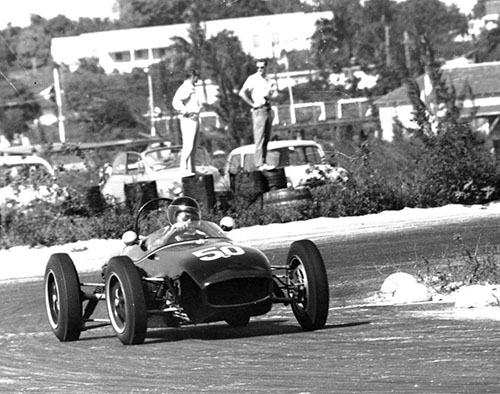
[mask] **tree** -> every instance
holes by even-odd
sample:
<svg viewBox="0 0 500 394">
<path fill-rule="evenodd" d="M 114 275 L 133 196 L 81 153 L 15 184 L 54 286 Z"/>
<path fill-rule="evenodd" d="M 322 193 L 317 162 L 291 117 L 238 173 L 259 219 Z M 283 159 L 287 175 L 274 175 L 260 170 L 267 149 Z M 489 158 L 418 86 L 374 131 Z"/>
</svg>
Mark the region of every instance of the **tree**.
<svg viewBox="0 0 500 394">
<path fill-rule="evenodd" d="M 32 24 L 26 28 L 22 29 L 16 38 L 15 49 L 16 54 L 21 67 L 36 70 L 37 67 L 47 65 L 50 57 L 50 37 L 45 30 L 44 19 L 32 15 Z"/>
<path fill-rule="evenodd" d="M 190 22 L 189 14 L 189 10 L 195 8 L 203 18 L 204 21 L 221 19 L 254 16 L 257 15 L 267 15 L 272 13 L 266 1 L 262 0 L 227 0 L 222 2 L 219 0 L 172 0 L 168 1 L 162 0 L 117 0 L 121 22 L 122 26 L 127 28 L 148 26 L 167 25 Z"/>
<path fill-rule="evenodd" d="M 169 25 L 184 22 L 183 15 L 189 4 L 189 2 L 182 0 L 117 0 L 121 25 L 125 28 L 142 27 L 148 26 Z"/>
<path fill-rule="evenodd" d="M 500 60 L 500 27 L 496 27 L 490 30 L 485 30 L 481 33 L 477 42 L 476 47 L 474 53 L 476 62 L 483 62 L 496 61 Z"/>
<path fill-rule="evenodd" d="M 486 15 L 486 0 L 477 0 L 477 1 L 472 10 L 472 14 L 474 18 L 479 19 Z"/>
<path fill-rule="evenodd" d="M 271 12 L 271 14 L 291 13 L 298 12 L 313 12 L 316 8 L 308 2 L 306 2 L 299 0 L 269 0 L 266 2 L 267 7 Z"/>
<path fill-rule="evenodd" d="M 434 49 L 436 53 L 443 53 L 457 35 L 461 34 L 466 32 L 468 27 L 466 17 L 460 12 L 456 6 L 447 6 L 439 0 L 407 0 L 399 4 L 398 17 L 396 23 L 396 30 L 392 33 L 399 37 L 403 37 L 405 31 L 407 32 L 411 43 L 411 59 L 410 74 L 419 74 L 423 72 L 425 52 L 426 50 L 422 43 L 421 38 L 425 36 Z"/>
<path fill-rule="evenodd" d="M 82 136 L 77 136 L 82 140 L 89 138 L 93 140 L 107 140 L 117 137 L 112 130 L 118 128 L 134 128 L 141 132 L 146 130 L 146 122 L 143 115 L 147 110 L 148 93 L 146 73 L 142 70 L 136 70 L 132 73 L 122 75 L 118 74 L 106 75 L 95 59 L 86 59 L 81 61 L 80 67 L 73 73 L 61 73 L 62 77 L 65 102 L 65 111 L 68 121 L 80 124 L 80 132 L 84 131 Z M 91 134 L 85 137 L 87 133 Z"/>
<path fill-rule="evenodd" d="M 217 113 L 234 144 L 241 145 L 250 142 L 252 137 L 251 125 L 251 121 L 247 107 L 239 97 L 238 93 L 246 78 L 251 72 L 250 66 L 254 63 L 254 59 L 244 53 L 242 49 L 239 39 L 230 32 L 223 31 L 208 40 L 209 49 L 207 52 L 206 64 L 208 73 L 218 86 L 217 102 L 213 106 L 213 110 Z"/>
<path fill-rule="evenodd" d="M 14 133 L 23 133 L 28 131 L 28 123 L 40 115 L 40 107 L 32 92 L 21 80 L 10 77 L 4 74 L 0 74 L 0 123 L 7 137 L 11 139 Z"/>
<path fill-rule="evenodd" d="M 359 0 L 326 0 L 324 6 L 333 12 L 333 16 L 332 20 L 322 19 L 316 23 L 316 31 L 312 37 L 311 48 L 314 61 L 321 70 L 330 69 L 338 70 L 351 64 L 351 59 L 356 56 L 357 48 L 356 42 L 357 36 L 361 26 L 361 5 Z"/>
</svg>

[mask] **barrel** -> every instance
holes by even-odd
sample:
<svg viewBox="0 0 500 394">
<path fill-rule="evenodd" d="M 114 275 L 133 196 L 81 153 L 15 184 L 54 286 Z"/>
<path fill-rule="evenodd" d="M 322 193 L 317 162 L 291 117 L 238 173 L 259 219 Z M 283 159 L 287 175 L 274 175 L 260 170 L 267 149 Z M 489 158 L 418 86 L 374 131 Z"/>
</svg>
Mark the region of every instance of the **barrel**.
<svg viewBox="0 0 500 394">
<path fill-rule="evenodd" d="M 88 209 L 91 213 L 96 213 L 102 211 L 105 205 L 104 198 L 98 185 L 94 186 L 90 186 L 86 188 L 85 196 Z"/>
<path fill-rule="evenodd" d="M 196 200 L 200 205 L 205 207 L 206 209 L 211 210 L 215 207 L 217 202 L 215 193 L 214 189 L 214 185 L 213 176 L 210 174 L 196 174 L 198 175 L 193 175 L 182 178 L 183 195 L 190 197 Z"/>
<path fill-rule="evenodd" d="M 269 187 L 267 179 L 264 174 L 260 171 L 254 171 L 252 172 L 240 172 L 231 175 L 231 189 L 235 195 L 244 196 L 252 196 L 256 194 L 260 195 L 265 192 L 269 191 Z"/>
<path fill-rule="evenodd" d="M 271 170 L 261 171 L 262 175 L 266 180 L 270 191 L 287 188 L 287 180 L 284 167 L 279 167 L 281 168 L 276 168 Z"/>
</svg>

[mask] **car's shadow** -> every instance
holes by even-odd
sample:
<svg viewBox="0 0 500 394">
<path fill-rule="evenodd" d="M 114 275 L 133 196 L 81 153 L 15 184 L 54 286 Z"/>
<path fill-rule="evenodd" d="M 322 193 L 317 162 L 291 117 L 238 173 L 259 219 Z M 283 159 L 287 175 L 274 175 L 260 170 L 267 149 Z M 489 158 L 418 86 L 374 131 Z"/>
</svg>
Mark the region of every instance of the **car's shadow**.
<svg viewBox="0 0 500 394">
<path fill-rule="evenodd" d="M 220 340 L 257 337 L 261 336 L 286 335 L 302 333 L 306 332 L 297 324 L 291 324 L 289 319 L 283 319 L 268 319 L 255 321 L 251 321 L 247 326 L 241 327 L 232 327 L 224 323 L 201 324 L 193 326 L 187 326 L 176 328 L 153 328 L 148 330 L 145 344 L 154 344 L 164 342 L 171 342 L 194 339 L 203 340 Z M 338 329 L 370 324 L 370 321 L 362 321 L 348 323 L 327 325 L 321 330 Z"/>
</svg>

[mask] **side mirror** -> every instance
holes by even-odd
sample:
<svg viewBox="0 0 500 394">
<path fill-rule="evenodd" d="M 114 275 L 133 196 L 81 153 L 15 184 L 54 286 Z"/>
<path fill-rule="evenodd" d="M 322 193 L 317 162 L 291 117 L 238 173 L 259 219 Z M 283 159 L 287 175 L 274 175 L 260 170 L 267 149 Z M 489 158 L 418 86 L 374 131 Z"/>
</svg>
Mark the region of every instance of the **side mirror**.
<svg viewBox="0 0 500 394">
<path fill-rule="evenodd" d="M 222 230 L 228 232 L 232 230 L 235 227 L 235 223 L 233 218 L 228 216 L 224 217 L 223 217 L 220 222 L 220 226 Z"/>
<path fill-rule="evenodd" d="M 124 233 L 121 238 L 125 245 L 128 246 L 132 245 L 137 242 L 138 236 L 134 231 L 130 230 Z"/>
</svg>

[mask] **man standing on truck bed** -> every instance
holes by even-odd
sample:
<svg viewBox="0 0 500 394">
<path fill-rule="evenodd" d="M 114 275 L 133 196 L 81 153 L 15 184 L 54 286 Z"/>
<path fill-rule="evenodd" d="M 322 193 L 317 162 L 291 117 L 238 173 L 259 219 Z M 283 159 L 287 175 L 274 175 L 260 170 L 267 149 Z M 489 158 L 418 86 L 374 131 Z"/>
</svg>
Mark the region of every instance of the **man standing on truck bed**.
<svg viewBox="0 0 500 394">
<path fill-rule="evenodd" d="M 248 104 L 252 107 L 253 134 L 255 145 L 255 165 L 258 170 L 265 171 L 274 169 L 274 166 L 266 162 L 267 150 L 267 145 L 270 139 L 273 119 L 273 113 L 270 103 L 270 97 L 275 94 L 275 85 L 266 79 L 266 75 L 267 59 L 259 59 L 256 63 L 257 71 L 247 78 L 239 93 L 240 97 Z"/>
</svg>

